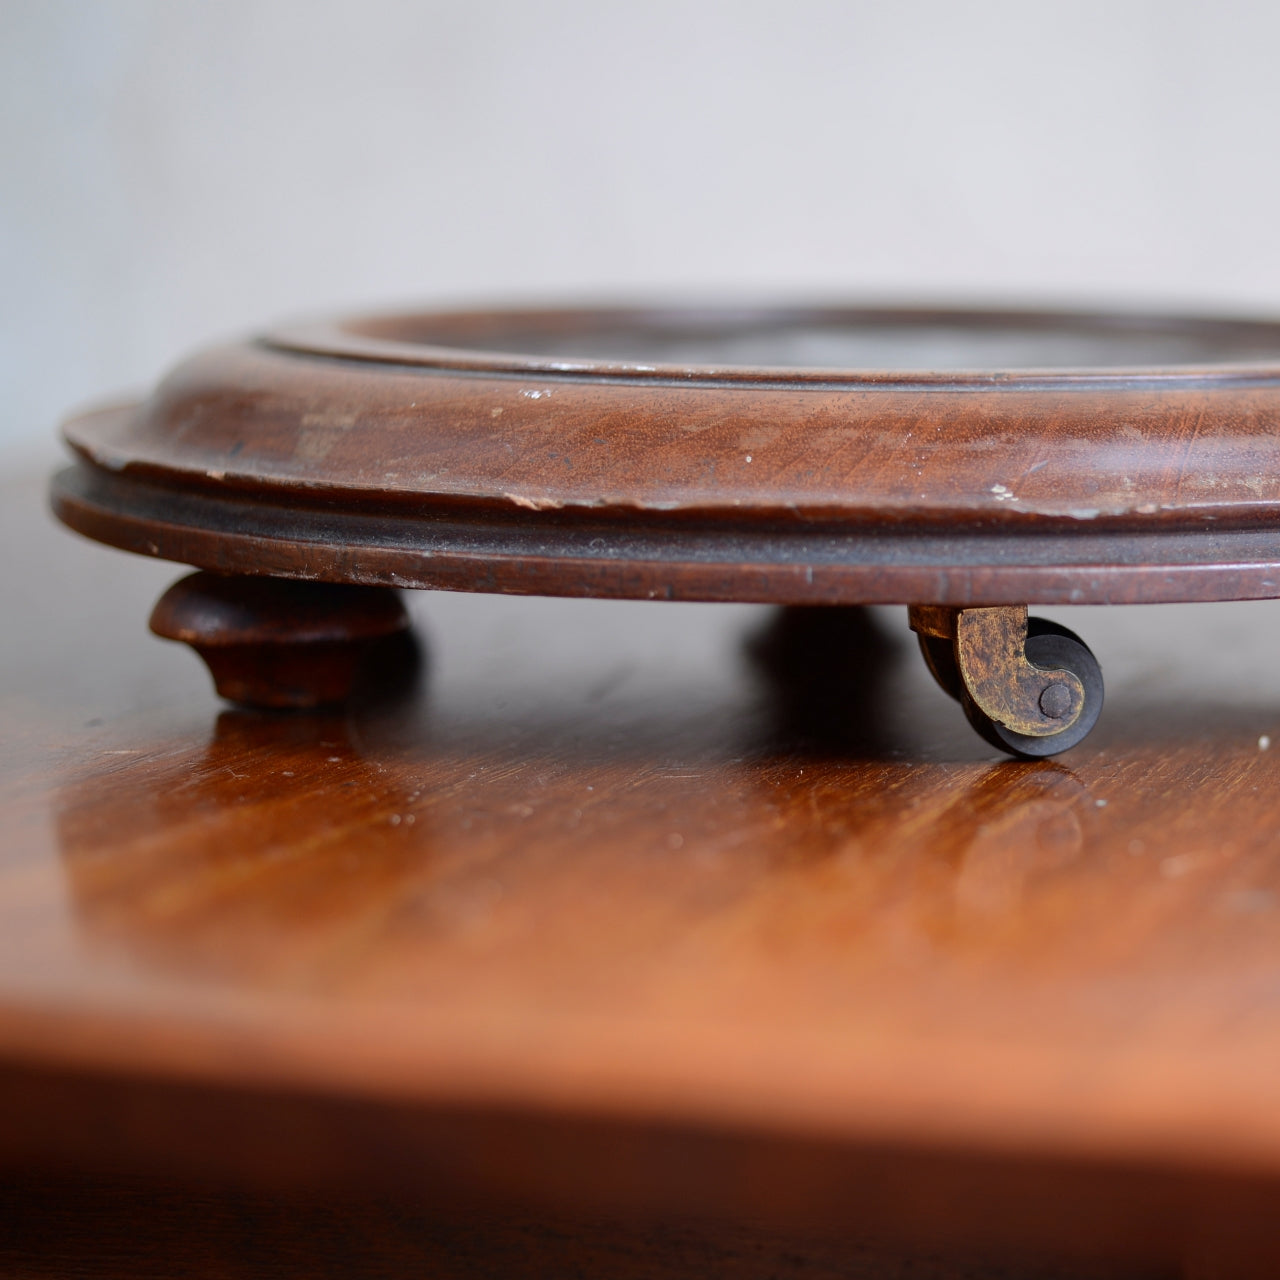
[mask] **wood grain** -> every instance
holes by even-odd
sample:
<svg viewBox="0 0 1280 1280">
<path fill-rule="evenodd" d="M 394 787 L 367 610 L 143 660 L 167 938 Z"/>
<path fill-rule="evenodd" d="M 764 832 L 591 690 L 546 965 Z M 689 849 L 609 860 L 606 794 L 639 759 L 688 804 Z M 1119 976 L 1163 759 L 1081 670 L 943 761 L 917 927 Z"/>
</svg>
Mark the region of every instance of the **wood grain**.
<svg viewBox="0 0 1280 1280">
<path fill-rule="evenodd" d="M 1280 596 L 1280 325 L 1206 320 L 988 313 L 728 312 L 576 312 L 385 316 L 288 331 L 196 354 L 173 371 L 143 404 L 93 411 L 66 424 L 78 463 L 54 484 L 56 512 L 79 532 L 126 549 L 218 571 L 385 585 L 578 596 L 778 603 L 1059 604 L 1265 598 Z M 692 325 L 701 341 L 740 342 L 764 325 L 774 345 L 871 333 L 886 349 L 937 329 L 949 344 L 994 336 L 990 357 L 1014 362 L 1020 345 L 1039 335 L 1049 353 L 1136 351 L 1149 359 L 1133 368 L 797 369 L 641 361 L 647 345 L 677 340 Z M 636 357 L 614 361 L 577 358 L 578 346 L 608 339 Z M 485 344 L 540 343 L 545 355 L 503 355 Z"/>
<path fill-rule="evenodd" d="M 397 702 L 304 718 L 221 711 L 195 656 L 147 637 L 141 620 L 170 571 L 70 539 L 40 513 L 37 483 L 4 490 L 4 600 L 21 625 L 0 630 L 0 1060 L 0 1165 L 12 1176 L 169 1176 L 288 1196 L 331 1196 L 356 1183 L 380 1195 L 664 1221 L 676 1217 L 935 1247 L 1124 1261 L 1138 1268 L 1273 1274 L 1280 1252 L 1274 1209 L 1280 1181 L 1280 674 L 1271 659 L 1280 618 L 1276 604 L 1061 611 L 1108 667 L 1109 714 L 1089 741 L 1052 764 L 998 761 L 920 666 L 902 614 L 420 595 L 410 599 L 431 655 L 419 689 Z"/>
</svg>

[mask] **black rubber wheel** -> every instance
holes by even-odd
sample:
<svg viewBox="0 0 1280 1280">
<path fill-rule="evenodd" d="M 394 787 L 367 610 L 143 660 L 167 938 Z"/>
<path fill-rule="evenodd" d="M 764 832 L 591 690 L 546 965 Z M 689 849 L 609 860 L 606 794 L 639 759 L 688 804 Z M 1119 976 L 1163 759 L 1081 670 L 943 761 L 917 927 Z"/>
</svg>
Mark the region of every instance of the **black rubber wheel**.
<svg viewBox="0 0 1280 1280">
<path fill-rule="evenodd" d="M 918 633 L 919 646 L 927 668 L 941 689 L 959 702 L 963 699 L 963 685 L 955 658 L 952 640 Z"/>
<path fill-rule="evenodd" d="M 962 691 L 960 698 L 970 724 L 988 743 L 1013 755 L 1024 758 L 1042 758 L 1058 754 L 1076 745 L 1086 737 L 1095 725 L 1103 705 L 1104 687 L 1100 666 L 1088 646 L 1073 631 L 1045 619 L 1030 618 L 1025 653 L 1030 663 L 1043 668 L 1069 670 L 1081 680 L 1084 688 L 1084 705 L 1078 720 L 1059 733 L 1043 737 L 1019 734 L 992 720 Z"/>
</svg>

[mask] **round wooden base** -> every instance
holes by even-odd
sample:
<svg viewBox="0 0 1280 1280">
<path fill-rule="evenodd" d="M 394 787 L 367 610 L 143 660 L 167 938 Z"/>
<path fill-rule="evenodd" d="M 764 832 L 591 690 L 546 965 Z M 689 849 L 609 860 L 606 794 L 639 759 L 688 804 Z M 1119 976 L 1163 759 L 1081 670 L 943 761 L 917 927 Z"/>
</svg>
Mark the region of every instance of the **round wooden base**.
<svg viewBox="0 0 1280 1280">
<path fill-rule="evenodd" d="M 198 648 L 224 697 L 257 706 L 312 707 L 350 697 L 369 648 L 405 630 L 391 588 L 804 605 L 911 604 L 929 665 L 986 739 L 1017 754 L 1049 755 L 1084 737 L 1101 707 L 1101 672 L 1081 639 L 1027 617 L 1027 604 L 1142 603 L 1280 597 L 1280 324 L 1161 316 L 913 310 L 724 308 L 413 314 L 341 319 L 199 353 L 176 369 L 144 404 L 100 409 L 66 425 L 77 463 L 54 480 L 53 507 L 64 523 L 101 542 L 226 575 L 188 579 L 159 604 L 152 629 Z"/>
</svg>

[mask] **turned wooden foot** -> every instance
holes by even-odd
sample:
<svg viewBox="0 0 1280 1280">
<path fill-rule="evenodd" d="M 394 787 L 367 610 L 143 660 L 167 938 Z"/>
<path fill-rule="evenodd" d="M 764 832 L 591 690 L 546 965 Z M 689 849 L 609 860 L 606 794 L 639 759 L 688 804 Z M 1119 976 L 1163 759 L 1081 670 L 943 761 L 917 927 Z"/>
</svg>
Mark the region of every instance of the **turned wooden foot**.
<svg viewBox="0 0 1280 1280">
<path fill-rule="evenodd" d="M 925 605 L 910 607 L 909 624 L 917 634 L 926 665 L 942 689 L 960 702 L 973 728 L 989 743 L 1014 755 L 1030 758 L 1050 757 L 1077 744 L 1091 731 L 1100 713 L 1104 696 L 1103 678 L 1097 659 L 1079 636 L 1061 625 L 1028 615 L 1027 606 L 955 607 Z"/>
<path fill-rule="evenodd" d="M 401 664 L 414 649 L 408 616 L 395 589 L 257 577 L 226 577 L 199 571 L 176 582 L 159 600 L 150 618 L 150 628 L 156 635 L 190 644 L 207 664 L 219 695 L 232 702 L 252 707 L 306 709 L 346 701 L 373 665 L 385 668 L 384 658 Z"/>
</svg>

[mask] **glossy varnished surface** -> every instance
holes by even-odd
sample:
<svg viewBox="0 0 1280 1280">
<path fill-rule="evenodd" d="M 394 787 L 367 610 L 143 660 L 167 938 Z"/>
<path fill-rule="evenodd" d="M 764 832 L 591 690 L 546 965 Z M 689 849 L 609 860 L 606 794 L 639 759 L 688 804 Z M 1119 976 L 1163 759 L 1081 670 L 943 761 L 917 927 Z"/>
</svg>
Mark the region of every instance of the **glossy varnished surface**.
<svg viewBox="0 0 1280 1280">
<path fill-rule="evenodd" d="M 75 417 L 64 429 L 78 462 L 54 484 L 58 515 L 81 533 L 129 550 L 218 571 L 386 585 L 575 596 L 809 604 L 1131 603 L 1280 597 L 1280 325 L 1239 322 L 991 313 L 629 312 L 625 311 L 386 316 L 301 328 L 194 354 L 141 403 Z M 793 352 L 853 342 L 855 368 L 799 369 L 769 363 L 769 351 Z M 695 363 L 699 346 L 746 344 L 761 365 Z M 996 363 L 960 370 L 948 349 L 969 347 Z M 627 359 L 583 359 L 580 343 L 638 353 Z M 884 364 L 868 369 L 855 353 L 869 342 Z M 1021 368 L 1028 349 L 1041 352 L 1052 368 Z M 644 352 L 667 350 L 674 363 L 642 363 Z M 545 354 L 501 354 L 508 342 Z M 1097 364 L 1070 368 L 1083 349 Z"/>
<path fill-rule="evenodd" d="M 744 608 L 416 594 L 409 601 L 430 646 L 425 684 L 404 702 L 311 719 L 248 715 L 219 707 L 194 656 L 146 636 L 142 619 L 172 570 L 76 541 L 41 514 L 35 481 L 5 489 L 6 600 L 0 752 L 0 1049 L 7 1073 L 0 1153 L 8 1167 L 172 1169 L 307 1190 L 349 1180 L 629 1211 L 694 1213 L 962 1240 L 1118 1252 L 1171 1264 L 1226 1240 L 1249 1255 L 1278 1247 L 1268 1228 L 1280 1164 L 1280 680 L 1273 663 L 1280 607 L 1264 604 L 1062 612 L 1107 669 L 1109 706 L 1089 742 L 1052 764 L 998 761 L 922 671 L 902 611 L 815 617 Z"/>
<path fill-rule="evenodd" d="M 297 502 L 318 491 L 359 511 L 412 502 L 442 515 L 474 503 L 499 512 L 610 513 L 872 522 L 1037 524 L 1161 527 L 1192 524 L 1210 516 L 1238 523 L 1274 514 L 1279 491 L 1272 466 L 1280 407 L 1280 364 L 1123 372 L 1069 371 L 1047 374 L 847 376 L 848 381 L 760 376 L 665 378 L 560 368 L 550 360 L 510 369 L 469 368 L 464 358 L 418 365 L 371 358 L 357 346 L 349 358 L 261 340 L 205 350 L 179 365 L 147 401 L 124 414 L 73 419 L 66 428 L 71 444 L 101 468 L 224 494 L 250 493 Z"/>
</svg>

